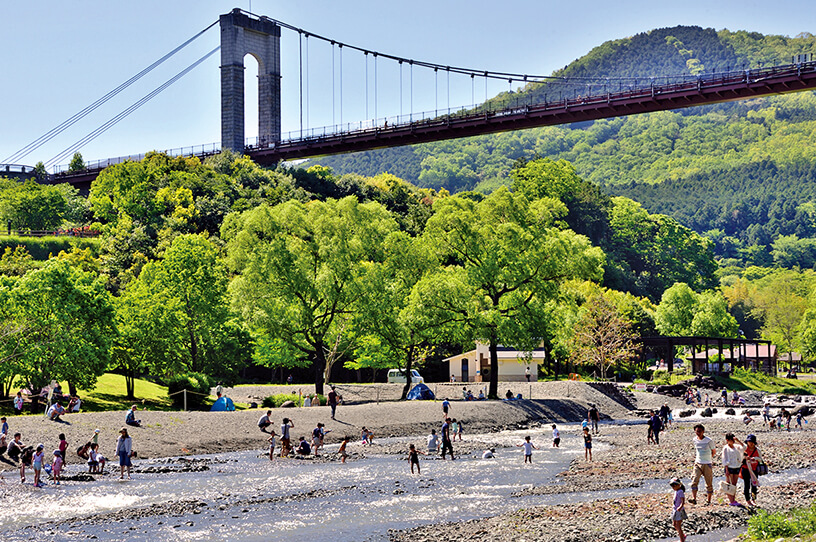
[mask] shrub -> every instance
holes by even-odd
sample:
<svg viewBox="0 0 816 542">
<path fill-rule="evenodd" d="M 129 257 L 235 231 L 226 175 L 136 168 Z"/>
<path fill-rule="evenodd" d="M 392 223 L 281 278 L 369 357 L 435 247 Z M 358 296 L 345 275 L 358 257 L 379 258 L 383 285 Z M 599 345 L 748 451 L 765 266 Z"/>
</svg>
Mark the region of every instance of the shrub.
<svg viewBox="0 0 816 542">
<path fill-rule="evenodd" d="M 168 394 L 175 408 L 183 408 L 184 404 L 184 393 L 178 393 L 185 389 L 188 391 L 187 396 L 187 409 L 196 409 L 201 407 L 204 401 L 210 395 L 210 381 L 206 374 L 191 372 L 178 374 L 172 377 L 167 382 Z"/>
<path fill-rule="evenodd" d="M 277 408 L 287 401 L 293 401 L 296 406 L 302 406 L 304 400 L 297 394 L 277 394 L 266 397 L 261 404 L 266 408 Z"/>
<path fill-rule="evenodd" d="M 666 385 L 670 384 L 670 376 L 668 372 L 664 370 L 655 370 L 652 375 L 652 382 L 656 385 Z"/>
</svg>

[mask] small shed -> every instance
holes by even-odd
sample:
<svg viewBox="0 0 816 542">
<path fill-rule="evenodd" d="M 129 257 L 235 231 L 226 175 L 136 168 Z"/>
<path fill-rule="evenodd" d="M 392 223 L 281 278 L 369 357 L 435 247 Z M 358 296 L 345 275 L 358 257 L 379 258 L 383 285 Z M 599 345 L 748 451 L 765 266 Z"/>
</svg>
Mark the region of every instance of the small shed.
<svg viewBox="0 0 816 542">
<path fill-rule="evenodd" d="M 542 347 L 531 352 L 526 352 L 499 345 L 497 349 L 498 361 L 498 380 L 508 382 L 523 382 L 527 380 L 526 376 L 528 369 L 532 381 L 537 381 L 538 368 L 545 360 L 545 352 Z M 489 380 L 490 362 L 489 345 L 477 342 L 475 349 L 445 359 L 449 366 L 449 373 L 456 382 L 480 382 Z"/>
</svg>

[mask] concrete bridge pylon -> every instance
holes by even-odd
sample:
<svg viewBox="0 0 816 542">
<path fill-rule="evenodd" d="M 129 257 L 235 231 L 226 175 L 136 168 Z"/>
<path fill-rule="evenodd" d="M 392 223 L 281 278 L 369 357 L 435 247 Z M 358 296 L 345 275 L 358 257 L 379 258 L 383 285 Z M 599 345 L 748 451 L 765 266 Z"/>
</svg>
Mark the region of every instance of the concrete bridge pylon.
<svg viewBox="0 0 816 542">
<path fill-rule="evenodd" d="M 259 62 L 258 88 L 259 106 L 258 111 L 259 125 L 258 130 L 259 146 L 268 147 L 281 141 L 281 94 L 280 45 L 281 27 L 266 17 L 252 18 L 237 8 L 228 13 L 220 16 L 221 44 L 221 148 L 243 152 L 245 145 L 244 56 L 250 54 Z"/>
</svg>

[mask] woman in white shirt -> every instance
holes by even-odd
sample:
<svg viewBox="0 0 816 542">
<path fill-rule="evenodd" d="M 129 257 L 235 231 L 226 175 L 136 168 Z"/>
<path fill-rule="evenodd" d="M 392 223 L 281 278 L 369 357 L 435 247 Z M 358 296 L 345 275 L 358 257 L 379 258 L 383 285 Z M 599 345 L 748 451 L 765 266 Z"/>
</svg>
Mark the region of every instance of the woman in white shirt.
<svg viewBox="0 0 816 542">
<path fill-rule="evenodd" d="M 732 433 L 725 434 L 726 444 L 723 448 L 722 453 L 722 461 L 724 468 L 727 483 L 736 486 L 739 477 L 739 473 L 742 466 L 745 447 Z M 733 494 L 725 493 L 728 497 L 730 506 L 741 506 L 735 499 L 736 490 Z"/>
</svg>

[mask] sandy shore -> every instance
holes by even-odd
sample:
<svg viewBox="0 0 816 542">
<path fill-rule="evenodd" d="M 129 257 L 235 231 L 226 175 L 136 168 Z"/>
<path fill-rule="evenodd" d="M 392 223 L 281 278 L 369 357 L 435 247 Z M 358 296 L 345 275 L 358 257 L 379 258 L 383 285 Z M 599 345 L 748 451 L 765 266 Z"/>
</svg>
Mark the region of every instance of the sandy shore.
<svg viewBox="0 0 816 542">
<path fill-rule="evenodd" d="M 260 408 L 233 412 L 185 412 L 137 411 L 143 427 L 129 429 L 133 444 L 140 457 L 149 458 L 255 449 L 265 447 L 267 435 L 258 430 L 257 421 L 268 409 Z M 441 428 L 442 412 L 440 401 L 380 401 L 364 402 L 361 397 L 377 393 L 372 386 L 338 386 L 346 402 L 337 409 L 337 420 L 332 420 L 329 406 L 272 409 L 273 429 L 279 427 L 284 417 L 290 418 L 296 424 L 291 436 L 308 436 L 319 421 L 326 425 L 328 443 L 339 442 L 346 433 L 357 439 L 363 426 L 373 431 L 376 437 L 427 435 L 432 428 Z M 585 418 L 588 403 L 595 403 L 605 417 L 623 418 L 630 415 L 629 409 L 586 384 L 564 382 L 536 383 L 537 393 L 549 399 L 513 401 L 462 401 L 455 395 L 461 386 L 443 384 L 439 385 L 443 397 L 447 386 L 452 403 L 450 415 L 463 422 L 464 433 L 491 432 L 527 424 L 532 421 L 573 422 Z M 76 448 L 91 438 L 95 429 L 100 429 L 100 451 L 106 455 L 112 455 L 119 429 L 124 425 L 126 411 L 72 414 L 64 417 L 64 423 L 52 422 L 39 415 L 11 416 L 8 421 L 10 436 L 19 431 L 26 445 L 44 444 L 47 450 L 57 448 L 59 434 L 64 433 L 69 443 L 68 463 L 80 460 L 75 454 Z M 243 401 L 257 394 L 270 395 L 270 387 L 256 388 L 241 387 L 229 391 L 230 396 Z M 383 389 L 398 398 L 400 385 L 384 385 Z M 0 470 L 12 469 L 12 465 L 0 462 Z M 645 393 L 647 400 L 661 401 Z"/>
<path fill-rule="evenodd" d="M 549 423 L 577 422 L 585 417 L 588 403 L 596 404 L 604 416 L 629 423 L 605 423 L 595 440 L 612 446 L 597 448 L 592 463 L 578 457 L 550 484 L 525 489 L 517 495 L 564 494 L 622 488 L 637 488 L 649 482 L 651 489 L 630 497 L 600 499 L 588 503 L 533 507 L 484 519 L 451 524 L 424 526 L 390 535 L 394 541 L 438 541 L 488 537 L 495 541 L 603 541 L 648 540 L 671 536 L 673 531 L 668 519 L 669 489 L 655 491 L 652 480 L 679 476 L 689 485 L 693 461 L 692 422 L 677 423 L 661 434 L 660 445 L 646 444 L 646 425 L 632 423 L 643 418 L 643 411 L 668 402 L 677 415 L 686 407 L 678 400 L 637 392 L 633 397 L 609 396 L 586 384 L 559 382 L 536 386 L 536 392 L 548 398 L 507 402 L 469 402 L 453 400 L 450 415 L 464 422 L 464 442 L 455 446 L 462 453 L 479 451 L 484 445 L 468 436 L 507 429 L 528 428 L 540 446 L 549 446 Z M 139 412 L 144 427 L 130 429 L 140 457 L 162 457 L 264 448 L 267 436 L 257 428 L 257 420 L 267 409 L 232 412 Z M 331 420 L 329 407 L 273 409 L 272 417 L 277 426 L 284 416 L 294 420 L 293 436 L 307 435 L 318 422 L 326 423 L 329 444 L 338 441 L 346 434 L 354 436 L 349 452 L 361 452 L 357 437 L 363 425 L 374 431 L 376 437 L 415 436 L 420 444 L 431 429 L 441 427 L 442 411 L 440 402 L 349 401 L 351 387 L 340 390 L 351 404 L 338 406 L 337 420 Z M 741 408 L 735 416 L 703 421 L 720 450 L 725 432 L 732 431 L 742 439 L 748 431 L 758 435 L 760 449 L 772 472 L 793 468 L 809 468 L 816 465 L 816 431 L 770 432 L 759 421 L 746 428 L 741 421 Z M 97 427 L 101 432 L 102 452 L 110 455 L 125 412 L 69 415 L 66 425 L 48 421 L 41 416 L 10 417 L 10 432 L 21 431 L 25 444 L 45 443 L 49 449 L 56 447 L 58 433 L 65 433 L 70 443 L 69 463 L 76 462 L 75 447 L 89 438 Z M 689 505 L 688 533 L 701 533 L 715 528 L 746 526 L 749 510 L 729 507 L 718 497 L 712 505 Z M 809 505 L 816 497 L 816 483 L 800 481 L 761 489 L 758 501 L 762 508 L 772 510 Z M 405 454 L 404 445 L 377 446 L 377 453 Z M 266 393 L 267 389 L 257 389 L 245 394 Z M 449 397 L 454 398 L 456 389 L 451 384 Z M 10 470 L 11 465 L 0 463 L 0 469 Z M 563 431 L 577 431 L 574 425 Z"/>
</svg>

